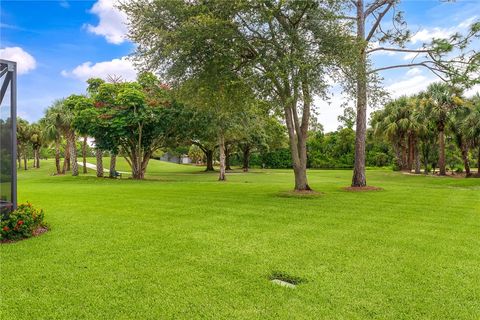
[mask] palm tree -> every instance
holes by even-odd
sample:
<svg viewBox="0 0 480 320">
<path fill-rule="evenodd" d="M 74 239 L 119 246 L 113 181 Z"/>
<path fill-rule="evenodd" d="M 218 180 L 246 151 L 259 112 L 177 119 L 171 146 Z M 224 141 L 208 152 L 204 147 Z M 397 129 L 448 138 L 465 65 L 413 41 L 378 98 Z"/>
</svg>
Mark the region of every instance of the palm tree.
<svg viewBox="0 0 480 320">
<path fill-rule="evenodd" d="M 63 98 L 55 102 L 47 111 L 45 117 L 47 125 L 46 131 L 48 131 L 50 136 L 54 137 L 56 145 L 56 157 L 57 173 L 60 173 L 59 154 L 60 139 L 59 136 L 62 135 L 66 138 L 65 159 L 64 165 L 61 173 L 65 173 L 66 165 L 67 163 L 71 162 L 72 173 L 73 177 L 78 175 L 76 140 L 75 132 L 72 126 L 73 116 L 69 109 L 65 107 Z"/>
<path fill-rule="evenodd" d="M 472 100 L 472 105 L 471 112 L 465 118 L 462 128 L 467 144 L 473 149 L 478 148 L 477 159 L 477 166 L 478 170 L 477 175 L 480 176 L 480 96 L 477 92 L 477 94 Z"/>
<path fill-rule="evenodd" d="M 419 150 L 419 136 L 422 129 L 422 124 L 418 120 L 417 113 L 420 106 L 420 100 L 418 96 L 413 96 L 408 98 L 407 104 L 407 108 L 406 113 L 408 117 L 408 132 L 409 152 L 409 156 L 408 167 L 411 172 L 413 165 L 416 174 L 420 174 L 421 170 L 421 164 Z"/>
<path fill-rule="evenodd" d="M 60 104 L 63 102 L 60 100 L 56 100 L 52 106 L 48 108 L 44 117 L 40 121 L 43 127 L 43 132 L 44 136 L 47 141 L 53 141 L 55 145 L 55 162 L 57 174 L 62 174 L 62 170 L 60 166 L 60 146 L 62 138 L 62 134 L 60 130 L 61 126 L 63 114 L 61 111 Z"/>
<path fill-rule="evenodd" d="M 65 127 L 64 128 L 64 134 L 68 142 L 70 159 L 71 168 L 72 172 L 72 176 L 78 176 L 79 172 L 78 170 L 77 155 L 76 134 L 74 129 L 72 125 L 73 118 L 73 114 L 66 108 L 62 108 L 64 112 Z"/>
<path fill-rule="evenodd" d="M 30 124 L 25 120 L 17 117 L 17 156 L 19 167 L 21 169 L 21 159 L 23 156 L 24 166 L 24 170 L 28 170 L 28 165 L 27 161 L 28 155 L 28 148 L 32 134 Z"/>
<path fill-rule="evenodd" d="M 398 168 L 402 170 L 411 170 L 411 166 L 413 161 L 413 150 L 415 142 L 415 128 L 413 114 L 413 108 L 411 103 L 407 97 L 403 96 L 387 104 L 384 109 L 375 113 L 372 117 L 372 124 L 375 134 L 383 134 L 392 144 L 396 154 L 397 164 Z"/>
<path fill-rule="evenodd" d="M 440 175 L 446 175 L 445 148 L 445 132 L 447 120 L 450 112 L 458 106 L 463 104 L 463 100 L 461 98 L 461 89 L 449 85 L 445 83 L 432 83 L 427 89 L 423 102 L 428 112 L 436 124 L 438 134 L 439 156 L 439 164 Z"/>
<path fill-rule="evenodd" d="M 466 105 L 462 105 L 454 109 L 448 118 L 447 125 L 448 130 L 450 131 L 454 139 L 455 143 L 460 150 L 463 163 L 465 169 L 466 177 L 470 177 L 471 175 L 469 159 L 469 147 L 467 139 L 463 126 L 466 118 L 468 117 L 472 110 L 470 106 Z"/>
<path fill-rule="evenodd" d="M 41 148 L 44 144 L 45 143 L 43 135 L 43 131 L 41 127 L 38 123 L 33 123 L 35 124 L 32 124 L 30 129 L 31 131 L 30 142 L 32 146 L 33 152 L 34 164 L 34 168 L 40 168 L 40 150 Z"/>
<path fill-rule="evenodd" d="M 422 156 L 422 160 L 424 167 L 424 174 L 428 174 L 428 166 L 432 158 L 432 154 L 436 148 L 436 127 L 423 103 L 421 103 L 424 95 L 424 93 L 420 93 L 416 98 L 417 102 L 415 106 L 415 111 L 414 115 L 417 127 L 417 134 L 419 142 L 419 145 Z"/>
</svg>

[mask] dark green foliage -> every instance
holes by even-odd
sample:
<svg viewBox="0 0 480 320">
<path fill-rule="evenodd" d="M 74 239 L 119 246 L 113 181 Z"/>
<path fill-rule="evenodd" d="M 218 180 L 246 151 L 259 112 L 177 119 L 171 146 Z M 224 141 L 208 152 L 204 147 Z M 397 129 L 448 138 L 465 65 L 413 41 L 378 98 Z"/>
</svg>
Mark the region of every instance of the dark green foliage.
<svg viewBox="0 0 480 320">
<path fill-rule="evenodd" d="M 262 160 L 261 166 L 267 168 L 279 168 L 277 169 L 292 168 L 292 162 L 291 157 L 290 150 L 286 148 L 282 148 L 265 154 L 261 157 L 261 162 Z"/>
<path fill-rule="evenodd" d="M 354 152 L 355 132 L 349 128 L 345 128 L 335 132 L 324 134 L 321 132 L 317 132 L 314 136 L 309 139 L 308 145 L 308 164 L 310 168 L 352 168 L 354 161 Z"/>
</svg>

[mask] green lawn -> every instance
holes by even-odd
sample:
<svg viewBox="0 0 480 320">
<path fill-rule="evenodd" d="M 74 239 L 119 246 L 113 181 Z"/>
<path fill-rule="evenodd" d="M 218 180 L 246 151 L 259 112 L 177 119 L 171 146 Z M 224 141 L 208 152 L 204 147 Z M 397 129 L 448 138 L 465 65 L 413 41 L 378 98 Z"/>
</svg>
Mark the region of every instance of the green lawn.
<svg viewBox="0 0 480 320">
<path fill-rule="evenodd" d="M 40 170 L 19 171 L 19 199 L 45 209 L 51 230 L 42 236 L 13 244 L 1 245 L 0 319 L 303 319 L 480 319 L 480 179 L 465 179 L 413 176 L 381 170 L 368 171 L 369 184 L 385 188 L 383 191 L 360 193 L 345 192 L 340 188 L 350 183 L 351 171 L 309 171 L 310 186 L 324 194 L 314 198 L 281 197 L 281 192 L 291 189 L 293 177 L 289 170 L 257 170 L 247 174 L 236 172 L 229 175 L 227 182 L 218 182 L 216 173 L 203 173 L 202 168 L 151 161 L 146 181 L 97 179 L 91 169 L 88 176 L 51 176 L 54 164 L 43 162 Z M 306 280 L 294 289 L 282 287 L 271 283 L 268 278 L 274 272 L 283 272 Z M 117 170 L 126 170 L 125 163 L 120 163 Z"/>
</svg>

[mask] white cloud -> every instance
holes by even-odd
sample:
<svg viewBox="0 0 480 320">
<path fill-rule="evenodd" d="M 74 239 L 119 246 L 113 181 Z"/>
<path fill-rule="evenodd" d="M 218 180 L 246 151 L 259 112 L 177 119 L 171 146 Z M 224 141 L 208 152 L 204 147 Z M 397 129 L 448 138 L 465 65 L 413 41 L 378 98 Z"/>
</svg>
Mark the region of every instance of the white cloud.
<svg viewBox="0 0 480 320">
<path fill-rule="evenodd" d="M 480 93 L 480 84 L 476 84 L 478 85 L 474 85 L 472 88 L 468 89 L 465 93 L 465 96 L 470 97 L 471 97 L 478 93 L 479 95 Z"/>
<path fill-rule="evenodd" d="M 418 32 L 411 38 L 411 42 L 415 44 L 415 43 L 420 42 L 428 42 L 432 40 L 434 38 L 447 38 L 455 32 L 455 28 L 444 28 L 434 27 L 436 28 L 427 29 L 423 29 Z"/>
<path fill-rule="evenodd" d="M 314 104 L 318 110 L 319 114 L 317 118 L 319 122 L 323 125 L 325 132 L 332 132 L 337 130 L 339 123 L 337 117 L 342 114 L 343 110 L 342 105 L 347 99 L 339 91 L 334 92 L 330 99 L 325 100 L 315 96 Z"/>
<path fill-rule="evenodd" d="M 69 2 L 65 0 L 60 0 L 60 6 L 66 9 L 68 9 L 70 6 Z"/>
<path fill-rule="evenodd" d="M 373 55 L 383 55 L 392 56 L 396 55 L 396 52 L 392 51 L 380 50 L 370 53 Z M 378 41 L 377 41 L 369 44 L 369 49 L 375 49 L 380 47 L 380 45 Z"/>
<path fill-rule="evenodd" d="M 424 53 L 421 53 L 412 52 L 405 54 L 403 58 L 403 60 L 413 60 L 418 57 L 423 57 L 424 55 Z"/>
<path fill-rule="evenodd" d="M 126 14 L 117 9 L 115 6 L 118 1 L 112 0 L 98 0 L 93 6 L 90 12 L 98 16 L 99 17 L 99 21 L 98 25 L 94 26 L 90 24 L 86 24 L 85 26 L 89 32 L 99 35 L 104 36 L 109 43 L 120 44 L 126 40 L 125 36 L 127 32 L 127 25 L 126 27 L 127 18 Z"/>
<path fill-rule="evenodd" d="M 84 81 L 88 79 L 93 77 L 97 77 L 105 79 L 109 76 L 120 76 L 124 80 L 131 81 L 136 79 L 137 72 L 134 67 L 132 62 L 125 57 L 118 59 L 114 59 L 110 61 L 106 61 L 95 63 L 90 62 L 90 61 L 82 63 L 82 64 L 76 67 L 71 71 L 62 70 L 61 74 L 66 77 L 72 77 Z"/>
<path fill-rule="evenodd" d="M 432 28 L 424 28 L 416 33 L 416 34 L 412 36 L 411 41 L 414 44 L 418 42 L 430 42 L 434 38 L 447 38 L 457 32 L 464 31 L 469 28 L 472 23 L 474 23 L 478 16 L 473 16 L 464 20 L 456 26 L 451 27 L 447 28 L 436 27 Z"/>
<path fill-rule="evenodd" d="M 458 28 L 463 29 L 469 28 L 470 27 L 472 23 L 474 23 L 478 16 L 473 16 L 465 20 L 458 25 Z"/>
<path fill-rule="evenodd" d="M 418 74 L 408 79 L 396 82 L 386 87 L 386 90 L 391 94 L 394 99 L 403 95 L 410 95 L 418 93 L 423 90 L 426 89 L 429 84 L 435 81 L 435 78 L 426 76 Z"/>
<path fill-rule="evenodd" d="M 414 67 L 416 68 L 412 68 L 407 71 L 406 75 L 409 76 L 414 76 L 418 75 L 422 73 L 422 70 L 418 68 Z"/>
<path fill-rule="evenodd" d="M 19 75 L 28 73 L 30 71 L 36 69 L 36 61 L 34 57 L 23 49 L 19 47 L 7 47 L 0 50 L 0 58 L 7 60 L 13 61 L 17 62 L 17 72 Z"/>
</svg>

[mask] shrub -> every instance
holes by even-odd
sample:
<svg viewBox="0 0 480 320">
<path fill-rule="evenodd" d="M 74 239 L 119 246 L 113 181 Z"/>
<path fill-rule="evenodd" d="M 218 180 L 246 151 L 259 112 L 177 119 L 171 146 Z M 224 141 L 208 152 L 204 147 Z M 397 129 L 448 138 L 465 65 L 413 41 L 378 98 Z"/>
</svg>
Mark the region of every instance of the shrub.
<svg viewBox="0 0 480 320">
<path fill-rule="evenodd" d="M 262 167 L 269 168 L 277 168 L 279 169 L 292 168 L 292 162 L 291 157 L 290 150 L 286 148 L 282 149 L 280 149 L 270 152 L 269 152 L 262 157 Z"/>
<path fill-rule="evenodd" d="M 17 209 L 10 213 L 6 219 L 2 219 L 0 225 L 0 240 L 17 240 L 30 237 L 37 228 L 45 226 L 44 219 L 44 214 L 43 210 L 34 208 L 29 202 L 25 204 L 20 204 Z"/>
<path fill-rule="evenodd" d="M 392 159 L 390 155 L 386 153 L 382 152 L 376 152 L 372 151 L 367 153 L 367 165 L 371 166 L 382 167 L 388 166 L 392 164 Z"/>
</svg>

